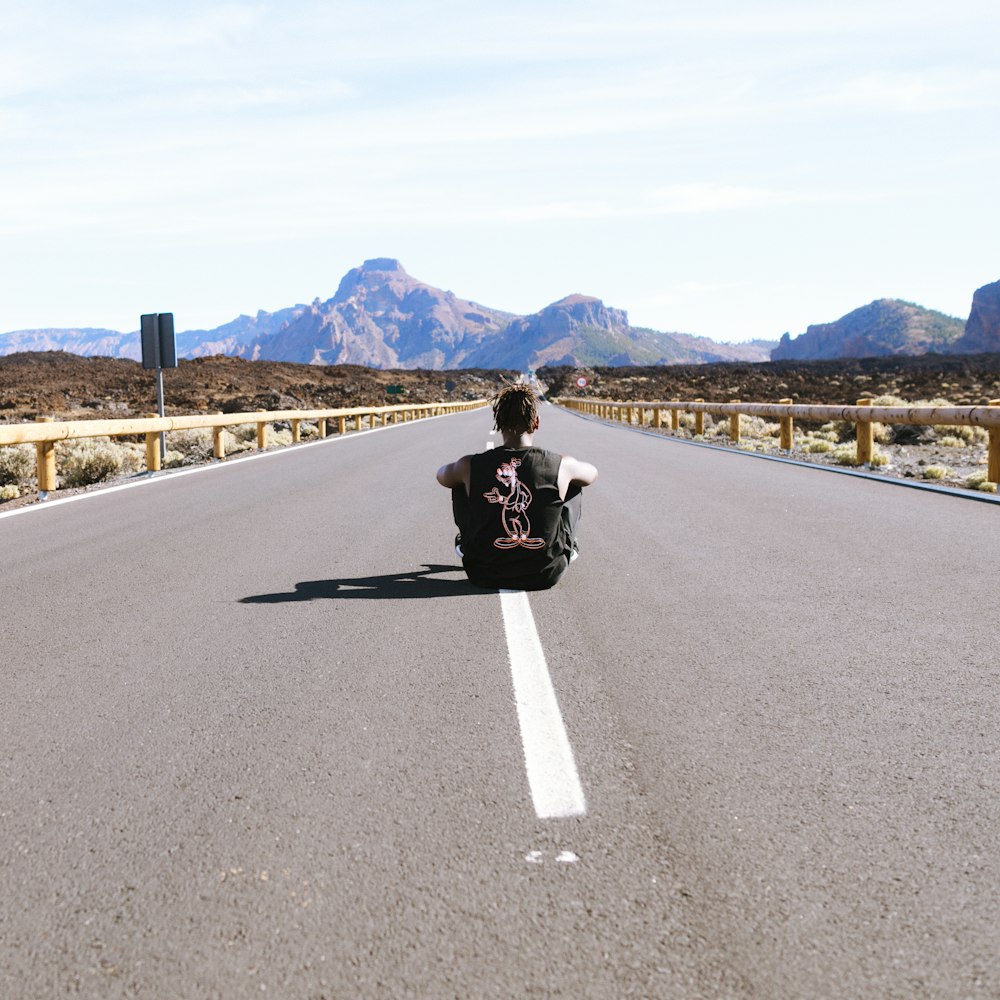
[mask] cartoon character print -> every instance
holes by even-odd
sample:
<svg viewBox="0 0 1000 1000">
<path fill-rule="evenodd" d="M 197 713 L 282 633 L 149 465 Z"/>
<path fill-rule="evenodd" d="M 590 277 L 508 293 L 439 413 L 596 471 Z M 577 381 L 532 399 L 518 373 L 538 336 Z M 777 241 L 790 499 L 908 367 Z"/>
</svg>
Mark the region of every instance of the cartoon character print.
<svg viewBox="0 0 1000 1000">
<path fill-rule="evenodd" d="M 497 487 L 482 495 L 488 502 L 502 505 L 502 526 L 507 536 L 494 539 L 493 546 L 499 549 L 512 549 L 520 546 L 529 549 L 539 549 L 546 545 L 544 538 L 530 538 L 530 523 L 527 516 L 527 509 L 532 501 L 532 495 L 529 489 L 518 479 L 516 470 L 521 463 L 521 459 L 513 458 L 508 462 L 500 464 L 496 477 L 507 491 L 506 495 L 500 493 Z"/>
</svg>

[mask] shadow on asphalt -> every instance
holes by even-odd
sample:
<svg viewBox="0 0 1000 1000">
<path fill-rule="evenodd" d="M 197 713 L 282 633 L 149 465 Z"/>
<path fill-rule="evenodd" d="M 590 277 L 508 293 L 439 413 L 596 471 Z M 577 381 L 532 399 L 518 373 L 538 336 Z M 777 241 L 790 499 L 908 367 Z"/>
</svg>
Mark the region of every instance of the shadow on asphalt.
<svg viewBox="0 0 1000 1000">
<path fill-rule="evenodd" d="M 240 603 L 263 604 L 331 599 L 420 599 L 482 594 L 486 591 L 471 584 L 464 578 L 460 580 L 436 578 L 434 574 L 462 572 L 462 566 L 424 564 L 423 570 L 376 576 L 297 582 L 294 591 L 255 595 L 240 599 Z"/>
</svg>

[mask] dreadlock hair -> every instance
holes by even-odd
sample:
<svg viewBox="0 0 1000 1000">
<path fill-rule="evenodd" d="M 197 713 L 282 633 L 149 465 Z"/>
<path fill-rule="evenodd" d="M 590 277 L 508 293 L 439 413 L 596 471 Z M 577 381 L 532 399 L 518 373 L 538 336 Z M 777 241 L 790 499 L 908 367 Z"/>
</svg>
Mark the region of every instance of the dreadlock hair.
<svg viewBox="0 0 1000 1000">
<path fill-rule="evenodd" d="M 534 392 L 530 385 L 521 382 L 513 383 L 504 380 L 504 386 L 495 397 L 492 405 L 495 427 L 501 433 L 508 431 L 514 433 L 533 433 L 538 416 Z"/>
</svg>

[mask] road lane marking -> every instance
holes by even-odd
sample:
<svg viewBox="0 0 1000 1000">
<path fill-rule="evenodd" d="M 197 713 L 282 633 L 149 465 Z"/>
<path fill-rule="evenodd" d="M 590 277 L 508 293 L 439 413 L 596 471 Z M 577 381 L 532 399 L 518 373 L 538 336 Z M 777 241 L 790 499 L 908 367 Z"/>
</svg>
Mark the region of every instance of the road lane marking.
<svg viewBox="0 0 1000 1000">
<path fill-rule="evenodd" d="M 516 704 L 522 739 L 527 775 L 534 808 L 539 819 L 562 818 L 586 814 L 586 802 L 531 610 L 526 591 L 500 590 L 500 595 Z"/>
<path fill-rule="evenodd" d="M 555 863 L 564 864 L 575 864 L 580 860 L 578 855 L 571 851 L 564 850 L 554 857 Z M 532 850 L 527 853 L 524 858 L 525 861 L 532 864 L 545 864 L 545 855 L 543 851 L 539 850 Z"/>
</svg>

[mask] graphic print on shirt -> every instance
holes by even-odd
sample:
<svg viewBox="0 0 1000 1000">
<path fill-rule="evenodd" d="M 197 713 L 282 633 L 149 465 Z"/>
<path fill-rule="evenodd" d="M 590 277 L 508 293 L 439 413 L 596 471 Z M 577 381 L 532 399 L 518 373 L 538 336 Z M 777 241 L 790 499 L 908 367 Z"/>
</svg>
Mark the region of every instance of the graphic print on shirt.
<svg viewBox="0 0 1000 1000">
<path fill-rule="evenodd" d="M 530 523 L 527 516 L 527 509 L 532 501 L 532 495 L 529 489 L 518 479 L 516 470 L 521 463 L 520 459 L 513 458 L 507 463 L 502 463 L 497 470 L 496 478 L 508 491 L 506 495 L 501 494 L 497 487 L 482 495 L 489 503 L 502 505 L 501 517 L 503 529 L 506 533 L 505 537 L 494 539 L 493 546 L 499 549 L 511 549 L 519 546 L 529 549 L 539 549 L 546 545 L 544 538 L 530 538 Z"/>
</svg>

